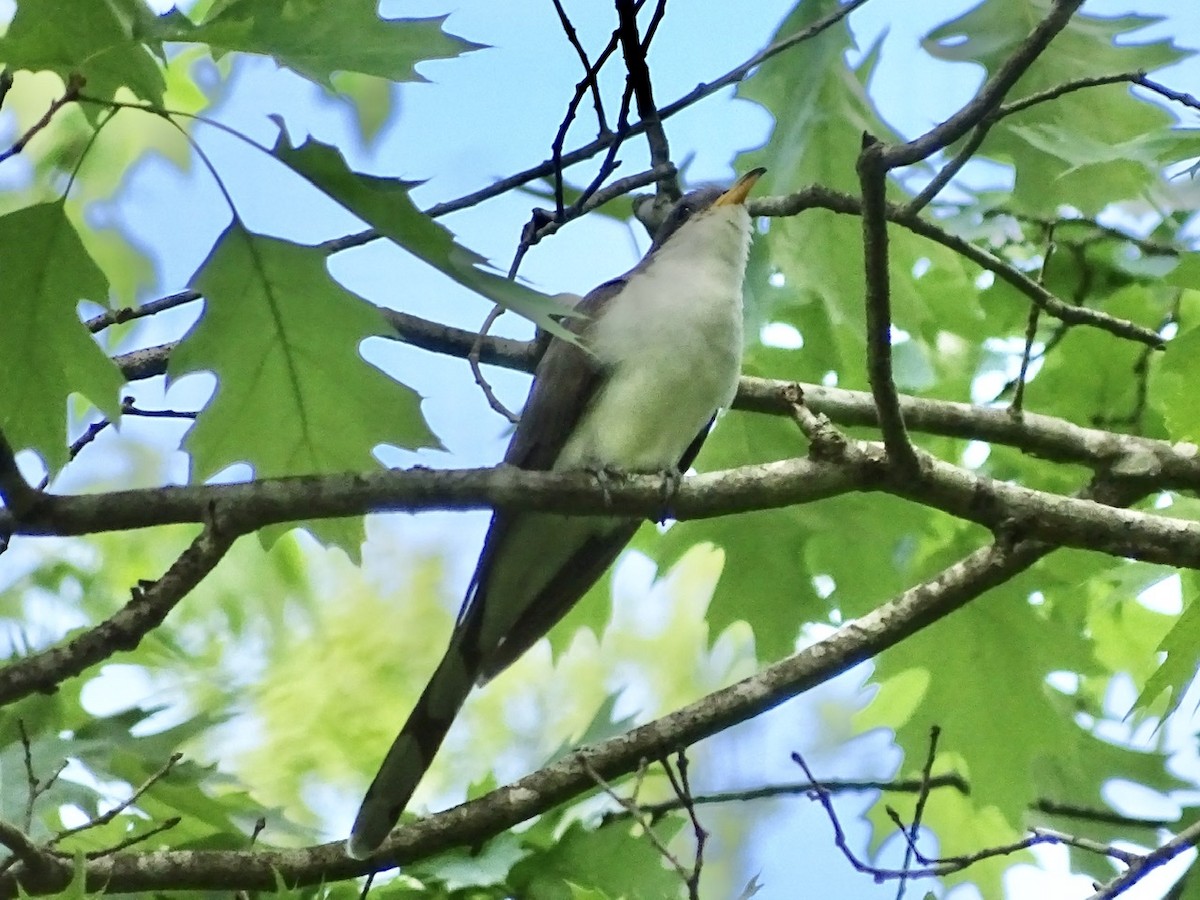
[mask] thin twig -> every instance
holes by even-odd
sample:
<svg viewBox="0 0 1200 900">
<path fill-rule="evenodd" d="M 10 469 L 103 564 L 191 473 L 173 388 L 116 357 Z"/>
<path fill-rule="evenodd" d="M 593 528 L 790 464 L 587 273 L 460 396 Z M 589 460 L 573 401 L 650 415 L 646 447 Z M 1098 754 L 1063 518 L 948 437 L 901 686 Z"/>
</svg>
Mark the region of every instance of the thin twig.
<svg viewBox="0 0 1200 900">
<path fill-rule="evenodd" d="M 24 133 L 9 149 L 0 153 L 0 163 L 22 152 L 32 138 L 47 126 L 60 109 L 80 98 L 80 93 L 85 83 L 83 76 L 77 73 L 72 73 L 68 79 L 64 93 L 53 101 L 45 114 Z"/>
<path fill-rule="evenodd" d="M 197 411 L 166 409 L 145 409 L 135 406 L 133 397 L 125 397 L 123 403 L 122 410 L 123 414 L 137 417 L 148 418 L 182 419 L 195 420 L 199 414 Z"/>
<path fill-rule="evenodd" d="M 584 69 L 584 76 L 580 83 L 591 93 L 597 119 L 598 133 L 605 134 L 608 130 L 601 94 L 597 79 L 598 69 L 593 67 L 580 41 L 576 30 L 562 4 L 561 0 L 553 0 L 553 4 L 568 41 L 576 52 Z"/>
<path fill-rule="evenodd" d="M 94 333 L 116 324 L 124 323 L 155 314 L 201 299 L 201 293 L 189 289 L 145 303 L 137 307 L 126 307 L 99 315 L 87 320 L 84 326 Z"/>
<path fill-rule="evenodd" d="M 604 151 L 612 144 L 644 132 L 647 123 L 639 122 L 611 134 L 600 137 L 586 145 L 495 182 L 475 192 L 429 207 L 425 213 L 434 218 L 470 207 L 524 185 L 536 179 L 552 175 L 558 166 L 569 166 L 587 160 Z M 663 121 L 726 87 L 738 83 L 766 60 L 822 33 L 841 21 L 870 0 L 850 0 L 795 34 L 776 41 L 744 62 L 712 81 L 699 84 L 685 95 L 657 110 L 659 120 Z"/>
<path fill-rule="evenodd" d="M 594 83 L 599 72 L 611 57 L 619 45 L 618 31 L 614 29 L 606 45 L 601 51 L 593 65 L 587 67 L 584 78 L 579 81 L 551 145 L 551 161 L 553 165 L 552 177 L 556 215 L 561 215 L 565 208 L 564 191 L 564 175 L 563 154 L 566 138 L 589 84 Z M 598 138 L 608 137 L 612 133 L 605 118 L 600 124 Z M 638 0 L 637 5 L 638 10 L 644 4 L 645 0 Z"/>
<path fill-rule="evenodd" d="M 54 847 L 66 839 L 83 832 L 108 824 L 136 804 L 139 799 L 153 786 L 168 776 L 174 767 L 183 757 L 182 753 L 176 752 L 157 770 L 148 777 L 130 796 L 102 814 L 91 819 L 80 825 L 63 830 L 49 840 L 46 847 Z"/>
<path fill-rule="evenodd" d="M 498 317 L 504 313 L 504 307 L 497 304 L 491 310 L 479 330 L 477 343 L 472 346 L 467 358 L 476 383 L 481 388 L 490 407 L 495 411 L 506 418 L 511 424 L 515 424 L 519 421 L 519 417 L 505 406 L 495 394 L 490 384 L 483 375 L 480 364 L 479 346 Z"/>
<path fill-rule="evenodd" d="M 132 397 L 122 398 L 121 414 L 149 418 L 171 418 L 196 419 L 199 413 L 192 411 L 180 411 L 168 409 L 160 410 L 148 410 L 137 408 Z M 106 417 L 90 423 L 81 436 L 74 441 L 68 449 L 68 461 L 73 461 L 83 449 L 93 442 L 113 423 Z M 51 473 L 47 472 L 40 481 L 37 489 L 42 492 L 49 486 Z"/>
<path fill-rule="evenodd" d="M 32 751 L 32 745 L 25 726 L 24 720 L 19 718 L 17 722 L 20 740 L 22 746 L 24 766 L 27 782 L 27 800 L 24 812 L 23 825 L 23 830 L 28 833 L 32 828 L 35 805 L 38 798 L 52 788 L 67 765 L 67 761 L 63 759 L 43 784 L 35 775 Z"/>
<path fill-rule="evenodd" d="M 513 278 L 526 253 L 543 239 L 554 234 L 568 223 L 581 217 L 616 198 L 665 178 L 676 174 L 675 165 L 669 162 L 637 174 L 618 179 L 590 194 L 581 195 L 579 199 L 560 213 L 555 213 L 539 208 L 534 210 L 530 220 L 525 226 L 508 277 Z"/>
<path fill-rule="evenodd" d="M 89 859 L 100 859 L 145 842 L 155 836 L 172 829 L 179 825 L 182 820 L 181 816 L 173 816 L 158 824 L 144 832 L 132 835 L 107 848 L 88 852 L 84 856 Z"/>
<path fill-rule="evenodd" d="M 238 533 L 234 528 L 214 523 L 210 504 L 204 529 L 157 581 L 143 583 L 131 590 L 131 600 L 107 620 L 73 637 L 63 644 L 16 660 L 0 669 L 0 705 L 11 703 L 34 692 L 51 690 L 61 682 L 120 651 L 135 648 L 143 637 L 162 623 L 168 613 L 213 569 L 236 539 Z"/>
<path fill-rule="evenodd" d="M 1030 830 L 1033 834 L 1049 838 L 1055 843 L 1062 844 L 1106 856 L 1128 864 L 1135 862 L 1141 858 L 1141 854 L 1124 850 L 1112 844 L 1108 844 L 1069 834 L 1055 829 L 1040 827 L 1036 827 Z"/>
<path fill-rule="evenodd" d="M 699 886 L 703 865 L 704 850 L 709 834 L 699 821 L 689 779 L 689 761 L 685 749 L 680 749 L 676 755 L 678 775 L 672 770 L 669 760 L 664 758 L 661 763 L 673 790 L 687 815 L 691 824 L 695 841 L 694 861 L 691 872 L 685 880 L 688 891 L 689 900 L 700 900 Z"/>
<path fill-rule="evenodd" d="M 1025 274 L 988 251 L 947 231 L 919 216 L 906 215 L 902 207 L 888 203 L 884 209 L 888 220 L 901 225 L 914 233 L 939 243 L 993 273 L 1039 305 L 1046 313 L 1067 323 L 1086 325 L 1160 349 L 1166 344 L 1156 331 L 1093 309 L 1065 303 Z M 840 214 L 862 215 L 862 202 L 855 197 L 820 186 L 813 185 L 789 195 L 760 199 L 749 203 L 750 214 L 756 216 L 789 216 L 809 208 L 824 208 Z"/>
<path fill-rule="evenodd" d="M 902 867 L 902 875 L 898 881 L 897 900 L 902 900 L 907 884 L 907 877 L 914 855 L 918 853 L 917 844 L 919 831 L 924 814 L 926 804 L 930 795 L 930 786 L 932 779 L 932 770 L 936 760 L 936 752 L 941 730 L 938 725 L 931 726 L 927 756 L 921 774 L 921 788 L 917 796 L 912 823 L 907 833 L 908 837 L 904 861 Z M 903 826 L 900 831 L 904 832 Z"/>
<path fill-rule="evenodd" d="M 1085 216 L 1049 217 L 1014 211 L 1002 208 L 994 208 L 982 212 L 982 218 L 1009 217 L 1020 223 L 1026 223 L 1038 226 L 1044 234 L 1053 230 L 1059 243 L 1071 246 L 1081 246 L 1102 239 L 1109 239 L 1130 244 L 1148 255 L 1178 257 L 1182 251 L 1178 248 L 1161 242 L 1145 239 L 1114 226 L 1103 224 L 1094 218 Z M 1097 233 L 1088 239 L 1071 240 L 1062 233 L 1068 228 L 1087 228 Z"/>
<path fill-rule="evenodd" d="M 928 205 L 945 187 L 969 160 L 973 158 L 985 139 L 993 123 L 991 117 L 985 117 L 973 130 L 961 149 L 949 162 L 945 164 L 918 195 L 903 207 L 903 213 L 907 215 L 916 215 Z"/>
<path fill-rule="evenodd" d="M 814 786 L 810 781 L 777 784 L 749 789 L 692 795 L 691 802 L 697 806 L 744 802 L 806 794 L 813 790 Z M 822 782 L 822 786 L 832 793 L 858 793 L 871 791 L 905 793 L 916 793 L 922 789 L 922 782 L 919 778 L 892 781 L 872 780 L 831 780 Z M 969 794 L 969 787 L 963 776 L 954 773 L 931 777 L 929 789 L 952 788 L 963 794 Z M 641 809 L 657 818 L 667 813 L 685 809 L 677 797 L 673 800 L 642 804 Z M 1088 811 L 1103 814 L 1108 811 Z"/>
<path fill-rule="evenodd" d="M 1023 405 L 1025 389 L 1040 317 L 1040 308 L 1035 304 L 1031 304 L 1027 320 L 1025 338 L 1020 367 L 1012 400 L 1008 408 L 1009 414 L 1016 419 L 1023 417 Z M 1040 286 L 1045 287 L 1045 276 L 1056 248 L 1053 226 L 1047 232 L 1047 244 L 1039 271 L 1037 281 Z"/>
<path fill-rule="evenodd" d="M 1048 830 L 1037 830 L 1021 840 L 976 851 L 972 853 L 936 859 L 925 859 L 916 849 L 904 827 L 899 828 L 914 856 L 922 860 L 922 867 L 914 869 L 907 866 L 899 870 L 878 867 L 864 862 L 850 848 L 839 818 L 833 806 L 830 793 L 821 786 L 800 754 L 794 752 L 791 757 L 802 769 L 815 786 L 810 796 L 821 804 L 834 831 L 834 843 L 855 870 L 868 875 L 878 882 L 893 880 L 942 877 L 963 871 L 984 860 L 1013 854 L 1041 844 L 1064 843 L 1064 837 L 1071 838 L 1072 845 L 1090 849 L 1116 859 L 1122 859 L 1126 852 L 1114 847 L 1088 842 Z"/>
<path fill-rule="evenodd" d="M 1141 74 L 1133 79 L 1133 83 L 1170 100 L 1200 111 L 1200 101 L 1193 94 L 1176 91 Z"/>
<path fill-rule="evenodd" d="M 1093 76 L 1071 80 L 1012 102 L 1000 105 L 980 118 L 973 128 L 967 141 L 950 162 L 946 164 L 923 190 L 904 207 L 904 213 L 915 214 L 924 208 L 974 156 L 993 126 L 1002 118 L 1082 89 L 1125 82 L 1136 83 L 1138 78 L 1144 77 L 1144 71 L 1133 71 L 1110 75 Z"/>
<path fill-rule="evenodd" d="M 623 809 L 641 826 L 643 833 L 662 858 L 671 865 L 684 883 L 688 883 L 690 873 L 679 861 L 653 830 L 652 821 L 649 817 L 644 817 L 639 808 L 636 799 L 636 793 L 630 798 L 626 798 L 617 793 L 614 787 L 597 772 L 585 755 L 579 753 L 579 759 L 584 769 L 600 789 Z"/>
<path fill-rule="evenodd" d="M 68 461 L 73 461 L 83 449 L 93 442 L 96 438 L 113 423 L 105 417 L 89 424 L 82 435 L 73 442 L 68 449 Z M 48 471 L 39 482 L 38 491 L 44 491 L 49 485 L 52 476 Z"/>
<path fill-rule="evenodd" d="M 1142 83 L 1138 79 L 1144 79 L 1145 72 L 1141 70 L 1105 75 L 1084 77 L 1070 80 L 999 106 L 993 114 L 995 118 L 1002 118 L 1022 111 L 1039 104 L 1055 100 L 1065 95 L 1083 89 L 1126 82 L 1134 84 Z"/>
<path fill-rule="evenodd" d="M 1161 866 L 1197 845 L 1200 840 L 1200 821 L 1197 821 L 1175 837 L 1133 863 L 1125 872 L 1105 884 L 1087 900 L 1111 900 L 1123 893 L 1146 876 L 1150 871 Z"/>
<path fill-rule="evenodd" d="M 975 97 L 948 119 L 914 140 L 888 147 L 882 155 L 881 164 L 887 170 L 919 162 L 956 141 L 977 125 L 992 110 L 998 107 L 1006 94 L 1042 53 L 1053 39 L 1068 23 L 1084 0 L 1054 0 L 1050 10 L 985 83 Z"/>
</svg>

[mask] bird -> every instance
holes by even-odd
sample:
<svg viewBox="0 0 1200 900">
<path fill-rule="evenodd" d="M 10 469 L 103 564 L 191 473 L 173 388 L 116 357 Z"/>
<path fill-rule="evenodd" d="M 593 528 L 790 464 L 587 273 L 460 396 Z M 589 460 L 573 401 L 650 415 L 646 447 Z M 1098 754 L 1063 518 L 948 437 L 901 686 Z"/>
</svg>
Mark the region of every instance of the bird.
<svg viewBox="0 0 1200 900">
<path fill-rule="evenodd" d="M 580 301 L 565 324 L 577 339 L 552 338 L 536 369 L 530 393 L 503 460 L 506 464 L 529 470 L 673 474 L 676 479 L 690 467 L 721 409 L 729 407 L 737 389 L 743 351 L 743 284 L 753 226 L 745 199 L 766 169 L 756 167 L 727 189 L 709 186 L 686 193 L 673 204 L 644 257 L 630 271 L 595 288 Z M 642 520 L 618 516 L 580 516 L 534 511 L 496 510 L 447 649 L 387 754 L 362 803 L 346 845 L 349 856 L 365 860 L 377 850 L 398 821 L 469 693 L 505 669 L 550 630 L 604 573 L 632 537 Z"/>
</svg>

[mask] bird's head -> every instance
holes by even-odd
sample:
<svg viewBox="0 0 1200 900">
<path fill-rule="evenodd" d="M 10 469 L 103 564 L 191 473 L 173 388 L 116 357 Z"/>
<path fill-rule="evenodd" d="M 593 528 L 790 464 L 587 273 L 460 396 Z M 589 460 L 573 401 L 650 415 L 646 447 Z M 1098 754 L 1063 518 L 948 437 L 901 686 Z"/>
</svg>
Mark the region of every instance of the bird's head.
<svg viewBox="0 0 1200 900">
<path fill-rule="evenodd" d="M 651 253 L 658 249 L 688 222 L 724 209 L 743 206 L 750 191 L 765 172 L 765 168 L 760 167 L 751 170 L 743 175 L 728 189 L 718 186 L 706 186 L 687 193 L 674 204 L 661 225 L 655 232 Z"/>
</svg>

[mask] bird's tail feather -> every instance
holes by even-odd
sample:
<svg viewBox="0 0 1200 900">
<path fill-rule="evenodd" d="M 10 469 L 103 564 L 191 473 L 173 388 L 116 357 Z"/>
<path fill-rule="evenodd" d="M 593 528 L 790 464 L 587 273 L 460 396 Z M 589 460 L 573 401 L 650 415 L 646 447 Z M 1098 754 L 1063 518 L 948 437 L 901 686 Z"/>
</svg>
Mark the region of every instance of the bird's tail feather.
<svg viewBox="0 0 1200 900">
<path fill-rule="evenodd" d="M 457 714 L 477 679 L 479 668 L 477 655 L 465 651 L 461 641 L 454 640 L 418 701 L 413 711 L 390 748 L 360 807 L 346 846 L 349 856 L 358 859 L 366 859 L 381 845 L 397 822 L 435 756 Z"/>
</svg>

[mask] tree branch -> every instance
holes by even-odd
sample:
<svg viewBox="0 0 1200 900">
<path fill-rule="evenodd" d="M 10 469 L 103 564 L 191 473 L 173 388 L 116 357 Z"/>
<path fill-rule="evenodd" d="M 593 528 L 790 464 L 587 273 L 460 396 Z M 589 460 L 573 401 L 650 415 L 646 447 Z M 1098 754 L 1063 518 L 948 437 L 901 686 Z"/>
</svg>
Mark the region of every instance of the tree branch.
<svg viewBox="0 0 1200 900">
<path fill-rule="evenodd" d="M 864 262 L 868 376 L 887 453 L 892 462 L 916 476 L 919 470 L 905 427 L 892 370 L 890 282 L 886 209 L 886 185 L 887 171 L 883 164 L 883 145 L 871 135 L 864 135 L 862 150 L 858 158 L 857 168 L 862 196 L 861 211 Z"/>
<path fill-rule="evenodd" d="M 1050 315 L 1069 324 L 1086 325 L 1157 348 L 1164 346 L 1163 338 L 1155 331 L 1125 320 L 1117 319 L 1097 310 L 1065 303 L 1022 272 L 986 250 L 952 234 L 890 202 L 886 207 L 887 218 L 915 233 L 943 245 L 990 271 L 1029 298 Z M 862 215 L 862 203 L 856 198 L 815 184 L 790 195 L 760 199 L 749 204 L 750 215 L 789 216 L 809 208 L 823 208 L 841 214 Z"/>
<path fill-rule="evenodd" d="M 573 151 L 550 158 L 535 166 L 502 179 L 470 194 L 429 207 L 425 212 L 433 218 L 465 209 L 538 179 L 552 175 L 558 166 L 569 166 L 589 159 L 604 151 L 614 142 L 643 133 L 649 125 L 644 122 L 637 122 L 629 125 L 619 137 L 615 134 L 605 135 Z M 710 82 L 699 84 L 687 94 L 658 109 L 658 119 L 662 121 L 688 108 L 697 102 L 727 87 L 739 82 L 764 61 L 822 33 L 865 4 L 869 0 L 851 0 L 795 34 L 778 40 L 743 63 Z"/>
<path fill-rule="evenodd" d="M 0 431 L 0 498 L 3 502 L 5 511 L 19 517 L 38 503 L 41 493 L 29 484 L 19 470 L 14 451 L 4 434 Z M 5 534 L 1 528 L 0 534 Z"/>
<path fill-rule="evenodd" d="M 166 616 L 218 563 L 238 535 L 236 531 L 211 522 L 211 512 L 205 512 L 208 523 L 201 533 L 157 581 L 142 584 L 132 589 L 131 600 L 110 618 L 61 645 L 19 659 L 0 669 L 0 705 L 11 703 L 34 692 L 53 690 L 56 685 L 120 651 L 134 649 L 145 635 L 162 623 Z"/>
<path fill-rule="evenodd" d="M 646 59 L 646 49 L 638 33 L 637 10 L 633 0 L 615 0 L 619 23 L 617 33 L 620 41 L 628 75 L 628 83 L 632 92 L 638 114 L 643 124 L 650 152 L 651 168 L 657 168 L 671 163 L 669 144 L 653 95 L 652 83 Z M 659 180 L 659 191 L 674 199 L 681 193 L 673 175 Z M 657 19 L 661 19 L 662 2 L 655 10 Z"/>
<path fill-rule="evenodd" d="M 276 523 L 378 512 L 441 509 L 527 509 L 583 515 L 616 515 L 655 518 L 662 516 L 662 479 L 655 475 L 631 475 L 601 488 L 589 474 L 532 472 L 504 466 L 493 469 L 438 471 L 423 468 L 355 474 L 264 479 L 248 483 L 166 487 L 77 496 L 44 495 L 24 519 L 15 519 L 6 511 L 0 513 L 0 529 L 15 533 L 73 535 L 204 520 L 215 503 L 236 533 Z M 823 453 L 820 459 L 792 459 L 698 475 L 685 480 L 670 500 L 673 517 L 683 520 L 786 507 L 856 491 L 883 491 L 992 529 L 1043 539 L 1052 543 L 1186 568 L 1200 568 L 1200 523 L 1157 514 L 1114 509 L 1094 501 L 1062 496 L 984 477 L 915 450 L 924 477 L 915 481 L 908 470 L 893 465 L 879 444 L 847 439 L 837 455 Z M 1156 479 L 1132 475 L 1128 478 L 1146 489 L 1163 487 Z"/>
<path fill-rule="evenodd" d="M 925 134 L 908 143 L 889 146 L 883 151 L 881 163 L 887 169 L 909 165 L 923 160 L 957 140 L 978 124 L 1000 104 L 1006 94 L 1046 48 L 1050 42 L 1068 23 L 1084 0 L 1054 0 L 1049 12 L 987 81 L 976 96 L 948 119 Z"/>
<path fill-rule="evenodd" d="M 1125 872 L 1102 886 L 1087 900 L 1110 900 L 1119 896 L 1142 879 L 1152 870 L 1166 864 L 1177 856 L 1195 847 L 1200 840 L 1200 821 L 1198 821 L 1153 851 L 1142 856 L 1130 865 Z"/>
<path fill-rule="evenodd" d="M 114 325 L 153 315 L 200 299 L 202 295 L 198 291 L 187 289 L 168 296 L 149 301 L 136 307 L 127 307 L 101 314 L 85 321 L 85 326 L 94 333 Z"/>
</svg>

